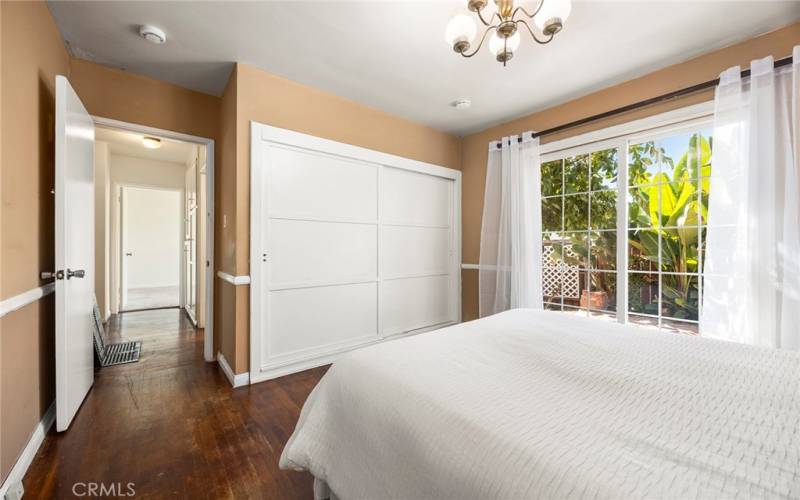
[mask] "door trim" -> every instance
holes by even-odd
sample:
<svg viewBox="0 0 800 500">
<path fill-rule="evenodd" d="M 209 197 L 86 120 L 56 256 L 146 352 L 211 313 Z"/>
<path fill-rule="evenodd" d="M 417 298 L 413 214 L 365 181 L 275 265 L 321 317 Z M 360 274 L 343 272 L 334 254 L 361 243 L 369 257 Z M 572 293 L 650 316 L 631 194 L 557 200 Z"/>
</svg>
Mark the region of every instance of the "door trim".
<svg viewBox="0 0 800 500">
<path fill-rule="evenodd" d="M 214 279 L 215 259 L 214 250 L 215 228 L 215 141 L 209 138 L 176 132 L 168 130 L 92 115 L 95 125 L 110 127 L 146 135 L 155 135 L 171 139 L 202 145 L 206 147 L 206 207 L 207 211 L 206 220 L 206 258 L 209 264 L 205 267 L 206 271 L 206 318 L 204 334 L 204 359 L 208 362 L 216 362 L 214 350 Z"/>
</svg>

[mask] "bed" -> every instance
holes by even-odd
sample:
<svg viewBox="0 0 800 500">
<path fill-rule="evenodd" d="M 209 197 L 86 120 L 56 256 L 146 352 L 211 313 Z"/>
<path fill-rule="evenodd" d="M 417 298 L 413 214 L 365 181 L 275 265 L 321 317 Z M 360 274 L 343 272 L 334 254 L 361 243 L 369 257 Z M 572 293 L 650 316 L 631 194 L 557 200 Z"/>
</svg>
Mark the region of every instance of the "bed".
<svg viewBox="0 0 800 500">
<path fill-rule="evenodd" d="M 632 326 L 551 312 L 520 309 L 405 339 L 379 344 L 347 354 L 333 365 L 306 401 L 296 428 L 280 459 L 281 468 L 308 471 L 315 477 L 315 496 L 343 499 L 636 498 L 800 498 L 800 354 L 643 329 Z"/>
</svg>

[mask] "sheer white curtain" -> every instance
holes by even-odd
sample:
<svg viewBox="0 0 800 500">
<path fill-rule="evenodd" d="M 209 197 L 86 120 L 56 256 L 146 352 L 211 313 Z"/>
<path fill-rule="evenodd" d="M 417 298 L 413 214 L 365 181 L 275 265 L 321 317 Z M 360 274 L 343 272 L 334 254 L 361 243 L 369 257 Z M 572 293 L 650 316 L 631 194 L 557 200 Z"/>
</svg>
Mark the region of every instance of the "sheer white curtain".
<svg viewBox="0 0 800 500">
<path fill-rule="evenodd" d="M 542 308 L 541 261 L 542 244 L 541 233 L 541 213 L 539 140 L 527 132 L 520 143 L 517 136 L 503 137 L 500 149 L 497 142 L 490 144 L 489 151 L 481 233 L 479 283 L 479 315 L 483 317 L 513 308 Z"/>
<path fill-rule="evenodd" d="M 794 49 L 794 64 L 790 67 L 774 69 L 772 57 L 751 62 L 750 80 L 741 80 L 738 66 L 725 71 L 716 90 L 711 179 L 701 327 L 703 335 L 767 347 L 800 350 L 800 178 L 798 174 L 798 107 L 800 103 L 800 46 Z"/>
</svg>

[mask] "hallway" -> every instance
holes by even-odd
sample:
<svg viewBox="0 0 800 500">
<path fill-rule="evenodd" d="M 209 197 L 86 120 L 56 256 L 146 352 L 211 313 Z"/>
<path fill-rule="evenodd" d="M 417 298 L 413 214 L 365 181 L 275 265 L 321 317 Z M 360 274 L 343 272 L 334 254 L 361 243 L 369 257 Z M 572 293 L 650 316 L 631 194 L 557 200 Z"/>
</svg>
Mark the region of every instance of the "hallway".
<svg viewBox="0 0 800 500">
<path fill-rule="evenodd" d="M 125 305 L 125 311 L 128 312 L 150 309 L 173 307 L 179 307 L 180 301 L 180 288 L 177 286 L 168 286 L 164 287 L 129 288 L 127 295 L 127 301 Z"/>
<path fill-rule="evenodd" d="M 74 483 L 133 484 L 137 498 L 312 498 L 312 480 L 309 474 L 278 471 L 277 462 L 284 445 L 293 429 L 303 402 L 324 372 L 324 368 L 233 390 L 216 364 L 203 361 L 203 332 L 193 328 L 185 314 L 177 309 L 127 313 L 112 316 L 107 327 L 110 343 L 130 338 L 142 340 L 142 359 L 137 363 L 96 370 L 94 385 L 68 431 L 59 435 L 52 428 L 23 481 L 27 498 L 71 498 Z"/>
</svg>

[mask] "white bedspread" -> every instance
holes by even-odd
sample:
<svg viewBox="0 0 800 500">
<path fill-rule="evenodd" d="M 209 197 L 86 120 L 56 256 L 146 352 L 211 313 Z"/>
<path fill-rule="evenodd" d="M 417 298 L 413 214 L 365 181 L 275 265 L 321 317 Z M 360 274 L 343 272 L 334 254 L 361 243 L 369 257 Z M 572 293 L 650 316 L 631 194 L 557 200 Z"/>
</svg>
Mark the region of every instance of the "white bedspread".
<svg viewBox="0 0 800 500">
<path fill-rule="evenodd" d="M 340 499 L 643 498 L 800 498 L 800 354 L 653 331 L 613 323 L 546 312 L 517 310 L 410 338 L 384 343 L 348 354 L 335 363 L 305 403 L 298 425 L 281 458 L 280 467 L 307 470 L 327 483 Z"/>
</svg>

